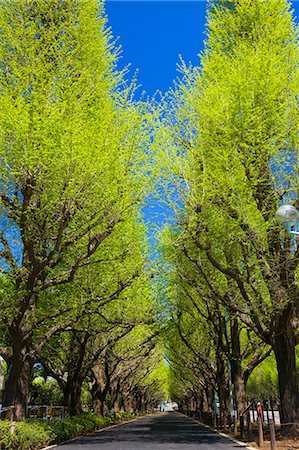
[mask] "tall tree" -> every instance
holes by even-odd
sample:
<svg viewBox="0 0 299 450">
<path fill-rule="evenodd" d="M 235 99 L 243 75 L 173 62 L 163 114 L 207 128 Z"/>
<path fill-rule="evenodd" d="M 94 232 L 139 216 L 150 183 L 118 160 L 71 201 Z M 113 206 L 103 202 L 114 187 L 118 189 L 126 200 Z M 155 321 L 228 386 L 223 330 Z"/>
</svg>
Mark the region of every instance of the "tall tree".
<svg viewBox="0 0 299 450">
<path fill-rule="evenodd" d="M 287 0 L 272 0 L 268 2 L 257 2 L 250 0 L 235 0 L 230 2 L 210 1 L 208 20 L 208 36 L 200 70 L 191 71 L 185 67 L 186 76 L 177 95 L 178 119 L 172 129 L 173 140 L 168 140 L 168 151 L 173 146 L 175 153 L 174 173 L 178 174 L 175 180 L 177 186 L 186 188 L 183 197 L 185 208 L 181 222 L 204 260 L 208 271 L 216 270 L 223 285 L 232 295 L 226 295 L 223 300 L 228 310 L 235 312 L 246 325 L 252 328 L 261 339 L 272 347 L 276 358 L 282 411 L 283 433 L 296 435 L 298 431 L 299 413 L 299 397 L 296 377 L 295 348 L 298 341 L 298 290 L 296 277 L 299 254 L 287 233 L 275 224 L 275 212 L 281 202 L 297 204 L 298 180 L 298 62 L 299 52 L 296 29 Z M 178 164 L 184 162 L 183 173 Z M 189 113 L 185 105 L 191 105 Z"/>
<path fill-rule="evenodd" d="M 208 371 L 212 371 L 212 358 L 215 362 L 216 382 L 218 387 L 221 410 L 226 414 L 230 412 L 226 410 L 228 389 L 226 366 L 230 364 L 235 391 L 235 397 L 238 414 L 242 413 L 246 407 L 246 383 L 250 374 L 254 368 L 270 354 L 271 349 L 246 327 L 240 325 L 239 320 L 235 312 L 230 312 L 225 305 L 227 297 L 234 295 L 235 289 L 230 292 L 230 286 L 223 282 L 219 273 L 209 262 L 187 234 L 183 226 L 179 231 L 177 225 L 175 230 L 165 228 L 162 239 L 164 256 L 173 268 L 168 271 L 167 280 L 171 287 L 171 291 L 168 295 L 168 299 L 177 315 L 176 323 L 182 340 L 185 344 L 194 354 L 195 358 L 199 359 L 199 355 L 202 353 L 201 361 L 208 365 Z M 200 346 L 200 336 L 209 337 L 213 349 L 208 358 L 202 343 Z M 182 316 L 189 317 L 189 320 L 182 320 Z"/>
<path fill-rule="evenodd" d="M 145 191 L 145 177 L 149 175 L 144 159 L 144 145 L 149 137 L 144 117 L 132 103 L 130 93 L 125 88 L 120 95 L 119 87 L 123 77 L 115 70 L 116 58 L 109 33 L 106 29 L 102 3 L 95 0 L 14 0 L 0 4 L 0 104 L 1 212 L 8 220 L 8 228 L 13 228 L 21 257 L 14 251 L 10 233 L 4 230 L 0 234 L 2 267 L 9 281 L 1 299 L 2 323 L 7 339 L 7 348 L 2 348 L 1 353 L 9 365 L 4 401 L 6 405 L 15 404 L 15 418 L 22 419 L 25 415 L 29 376 L 32 365 L 43 344 L 62 326 L 58 322 L 70 305 L 58 305 L 54 289 L 73 280 L 80 268 L 96 262 L 95 254 L 105 241 L 126 218 L 137 213 L 137 206 Z M 39 322 L 48 323 L 48 328 L 44 337 L 39 334 Z"/>
</svg>

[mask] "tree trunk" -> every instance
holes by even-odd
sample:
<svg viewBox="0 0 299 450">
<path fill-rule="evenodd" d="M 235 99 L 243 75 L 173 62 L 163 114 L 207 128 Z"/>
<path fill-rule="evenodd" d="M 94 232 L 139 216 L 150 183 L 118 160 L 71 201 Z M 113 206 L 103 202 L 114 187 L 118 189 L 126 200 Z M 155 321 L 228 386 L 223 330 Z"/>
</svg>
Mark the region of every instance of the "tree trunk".
<svg viewBox="0 0 299 450">
<path fill-rule="evenodd" d="M 120 400 L 120 382 L 121 384 L 120 377 L 117 381 L 112 384 L 110 392 L 111 393 L 111 397 L 112 407 L 115 413 L 120 411 L 120 404 L 119 406 Z"/>
<path fill-rule="evenodd" d="M 113 406 L 114 412 L 120 412 L 121 408 L 121 397 L 119 389 L 118 389 L 114 392 L 113 393 Z"/>
<path fill-rule="evenodd" d="M 220 423 L 222 427 L 223 425 L 224 430 L 226 429 L 227 421 L 228 403 L 227 405 L 228 395 L 227 379 L 225 371 L 225 361 L 220 353 L 217 358 L 217 377 L 218 393 L 220 408 Z"/>
<path fill-rule="evenodd" d="M 69 416 L 75 416 L 79 415 L 82 411 L 81 396 L 82 389 L 82 385 L 84 380 L 80 377 L 74 377 L 67 380 L 66 386 L 64 392 L 64 402 L 68 409 Z"/>
<path fill-rule="evenodd" d="M 107 379 L 105 375 L 103 366 L 99 364 L 92 368 L 92 383 L 90 391 L 92 396 L 93 409 L 99 414 L 103 416 L 105 412 L 105 403 L 110 387 L 110 378 Z"/>
<path fill-rule="evenodd" d="M 234 318 L 231 322 L 231 334 L 232 356 L 231 361 L 232 373 L 233 381 L 235 389 L 235 398 L 237 410 L 238 417 L 240 417 L 240 414 L 244 411 L 247 406 L 246 395 L 246 385 L 244 377 L 244 373 L 241 366 L 241 355 L 240 334 L 238 320 Z"/>
<path fill-rule="evenodd" d="M 134 411 L 133 400 L 131 395 L 128 391 L 124 393 L 123 398 L 124 408 L 126 412 L 128 412 L 133 413 Z"/>
<path fill-rule="evenodd" d="M 26 345 L 20 340 L 17 342 L 13 342 L 12 347 L 13 352 L 5 385 L 3 406 L 14 406 L 14 410 L 13 414 L 14 420 L 20 421 L 25 420 L 27 412 L 29 393 L 30 380 L 32 368 L 34 361 L 29 355 Z"/>
<path fill-rule="evenodd" d="M 272 346 L 274 351 L 277 365 L 279 386 L 281 412 L 282 434 L 286 436 L 298 436 L 299 430 L 299 395 L 296 374 L 295 347 L 295 337 L 293 329 L 290 324 L 286 330 L 276 335 L 275 340 Z"/>
<path fill-rule="evenodd" d="M 203 413 L 209 413 L 211 409 L 210 404 L 211 406 L 211 390 L 210 383 L 207 382 L 203 391 L 202 409 Z M 212 398 L 213 400 L 213 397 Z"/>
<path fill-rule="evenodd" d="M 119 397 L 119 407 L 121 411 L 124 410 L 125 410 L 125 408 L 123 394 L 124 393 L 120 392 Z"/>
<path fill-rule="evenodd" d="M 240 415 L 247 407 L 246 392 L 245 383 L 243 373 L 241 369 L 241 367 L 238 367 L 239 370 L 234 373 L 235 398 L 236 402 L 238 418 Z"/>
<path fill-rule="evenodd" d="M 93 398 L 92 401 L 92 407 L 95 413 L 102 416 L 104 415 L 104 403 L 101 399 L 97 398 Z"/>
</svg>

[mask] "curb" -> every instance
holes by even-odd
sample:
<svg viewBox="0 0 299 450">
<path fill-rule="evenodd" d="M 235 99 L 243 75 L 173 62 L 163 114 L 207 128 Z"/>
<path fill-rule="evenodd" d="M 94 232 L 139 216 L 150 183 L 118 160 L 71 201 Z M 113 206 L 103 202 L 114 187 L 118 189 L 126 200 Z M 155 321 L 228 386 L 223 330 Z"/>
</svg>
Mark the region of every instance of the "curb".
<svg viewBox="0 0 299 450">
<path fill-rule="evenodd" d="M 258 450 L 254 447 L 253 447 L 246 445 L 246 443 L 239 441 L 231 436 L 222 432 L 219 431 L 203 423 L 184 414 L 181 414 L 188 418 L 206 428 L 231 441 L 239 445 L 240 446 L 245 448 L 249 450 Z"/>
</svg>

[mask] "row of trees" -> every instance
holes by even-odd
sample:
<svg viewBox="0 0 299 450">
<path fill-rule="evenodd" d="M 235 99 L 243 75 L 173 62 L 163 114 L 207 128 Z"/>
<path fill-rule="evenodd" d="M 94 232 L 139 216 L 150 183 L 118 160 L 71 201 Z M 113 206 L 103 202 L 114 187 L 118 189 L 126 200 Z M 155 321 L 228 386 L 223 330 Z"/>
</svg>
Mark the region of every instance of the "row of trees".
<svg viewBox="0 0 299 450">
<path fill-rule="evenodd" d="M 281 203 L 291 203 L 298 207 L 298 62 L 299 58 L 298 33 L 288 2 L 284 0 L 261 2 L 249 0 L 234 0 L 229 2 L 210 1 L 208 12 L 208 35 L 200 68 L 182 67 L 184 78 L 169 95 L 168 114 L 163 113 L 165 150 L 163 159 L 168 161 L 167 176 L 170 185 L 179 195 L 179 200 L 175 201 L 172 193 L 170 197 L 175 211 L 176 221 L 162 232 L 162 251 L 168 262 L 168 299 L 172 324 L 167 341 L 174 379 L 186 381 L 180 394 L 213 408 L 216 388 L 222 412 L 230 411 L 229 399 L 229 371 L 234 384 L 237 409 L 239 414 L 246 408 L 246 384 L 251 371 L 273 351 L 277 365 L 283 432 L 297 435 L 299 419 L 299 399 L 295 359 L 295 348 L 298 342 L 298 246 L 287 232 L 275 222 L 275 212 Z"/>
<path fill-rule="evenodd" d="M 154 395 L 151 389 L 152 381 L 145 382 L 149 374 L 163 356 L 157 342 L 156 306 L 152 294 L 152 276 L 147 254 L 146 235 L 140 212 L 141 204 L 153 188 L 154 174 L 145 152 L 152 136 L 148 106 L 132 102 L 134 87 L 126 87 L 123 74 L 116 70 L 117 53 L 107 29 L 102 5 L 95 0 L 31 1 L 2 2 L 0 10 L 0 113 L 1 205 L 2 229 L 0 234 L 1 278 L 1 354 L 8 366 L 3 404 L 15 406 L 15 418 L 25 418 L 32 368 L 36 362 L 42 363 L 47 372 L 58 381 L 71 414 L 78 414 L 81 408 L 80 399 L 82 383 L 89 378 L 95 407 L 102 412 L 108 394 L 115 397 L 112 403 L 137 403 L 137 397 L 147 401 Z"/>
<path fill-rule="evenodd" d="M 210 409 L 219 398 L 224 424 L 231 406 L 228 401 L 230 372 L 235 390 L 238 414 L 246 408 L 246 383 L 254 368 L 272 352 L 277 364 L 282 417 L 285 433 L 298 433 L 299 395 L 296 375 L 295 350 L 298 339 L 298 249 L 289 234 L 275 223 L 275 212 L 280 202 L 298 204 L 298 35 L 287 0 L 256 1 L 252 0 L 209 1 L 208 36 L 200 68 L 182 67 L 184 77 L 161 106 L 161 121 L 156 120 L 156 112 L 148 103 L 134 101 L 134 86 L 126 87 L 123 74 L 116 70 L 117 53 L 107 29 L 102 4 L 94 0 L 16 0 L 2 3 L 0 9 L 0 91 L 1 225 L 0 240 L 1 274 L 1 354 L 8 366 L 3 404 L 15 406 L 16 419 L 25 418 L 32 368 L 37 361 L 58 382 L 71 415 L 81 410 L 80 398 L 83 384 L 88 382 L 94 408 L 102 414 L 106 407 L 138 409 L 167 397 L 167 372 L 161 340 L 161 327 L 171 371 L 169 380 L 173 399 L 192 399 L 200 410 Z M 156 294 L 140 207 L 154 190 L 160 169 L 165 172 L 163 191 L 168 192 L 176 219 L 161 233 L 161 250 L 165 261 L 162 285 L 166 299 Z"/>
</svg>

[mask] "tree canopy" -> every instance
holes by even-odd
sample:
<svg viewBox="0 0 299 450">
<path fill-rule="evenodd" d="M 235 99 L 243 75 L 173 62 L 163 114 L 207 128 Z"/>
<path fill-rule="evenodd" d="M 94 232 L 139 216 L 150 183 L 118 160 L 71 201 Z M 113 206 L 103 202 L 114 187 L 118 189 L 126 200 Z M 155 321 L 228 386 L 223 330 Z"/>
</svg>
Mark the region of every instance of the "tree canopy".
<svg viewBox="0 0 299 450">
<path fill-rule="evenodd" d="M 163 119 L 170 129 L 166 134 L 170 179 L 180 191 L 180 197 L 183 207 L 177 209 L 178 235 L 173 242 L 187 265 L 194 269 L 180 268 L 178 286 L 182 290 L 187 282 L 198 298 L 205 299 L 212 296 L 234 318 L 240 320 L 264 342 L 272 347 L 277 363 L 283 422 L 287 423 L 284 429 L 295 427 L 298 422 L 298 390 L 296 378 L 295 352 L 298 336 L 298 292 L 297 281 L 298 253 L 288 233 L 275 223 L 275 213 L 281 202 L 297 204 L 297 180 L 296 175 L 298 144 L 297 96 L 298 86 L 298 52 L 297 33 L 288 2 L 281 0 L 274 0 L 269 3 L 237 0 L 229 3 L 211 2 L 207 21 L 208 35 L 200 69 L 183 68 L 186 76 L 170 98 L 176 113 Z M 197 271 L 196 280 L 190 269 Z"/>
<path fill-rule="evenodd" d="M 82 387 L 88 388 L 93 407 L 100 413 L 121 409 L 136 410 L 151 408 L 169 398 L 216 417 L 219 403 L 222 425 L 234 414 L 232 383 L 239 416 L 246 407 L 246 387 L 255 391 L 252 375 L 266 371 L 272 384 L 271 361 L 276 361 L 283 433 L 298 434 L 299 401 L 296 353 L 299 320 L 298 285 L 299 249 L 295 237 L 275 221 L 275 212 L 283 203 L 298 207 L 298 111 L 299 57 L 298 34 L 288 0 L 257 2 L 253 0 L 212 1 L 208 2 L 207 37 L 199 68 L 188 66 L 182 61 L 182 77 L 160 102 L 135 101 L 135 81 L 127 85 L 124 72 L 117 70 L 118 51 L 107 25 L 103 3 L 96 0 L 14 0 L 0 3 L 0 280 L 1 332 L 0 353 L 7 365 L 4 405 L 15 405 L 15 419 L 25 418 L 32 372 L 35 364 L 57 381 L 70 414 L 80 414 Z M 141 211 L 149 197 L 165 195 L 174 214 L 160 234 L 159 265 Z"/>
<path fill-rule="evenodd" d="M 74 1 L 16 1 L 0 4 L 0 57 L 1 61 L 0 84 L 0 105 L 1 210 L 9 228 L 1 233 L 1 255 L 3 262 L 5 288 L 1 299 L 3 314 L 1 319 L 6 339 L 0 352 L 9 364 L 4 403 L 16 405 L 16 417 L 24 417 L 30 370 L 46 342 L 73 321 L 80 308 L 84 312 L 87 306 L 82 294 L 74 282 L 78 276 L 88 276 L 86 270 L 90 265 L 107 278 L 101 282 L 102 290 L 100 296 L 120 294 L 124 288 L 122 284 L 131 283 L 134 278 L 142 277 L 142 262 L 133 261 L 137 256 L 135 249 L 139 246 L 139 253 L 143 251 L 135 223 L 139 220 L 141 202 L 151 189 L 151 163 L 147 162 L 145 150 L 151 138 L 147 105 L 132 102 L 132 88 L 125 88 L 122 74 L 115 69 L 116 55 L 106 23 L 102 4 L 94 0 Z M 113 267 L 110 257 L 126 261 L 125 265 L 118 264 L 116 276 L 103 269 L 103 262 Z M 9 231 L 12 226 L 15 231 L 20 258 L 16 257 Z"/>
</svg>

